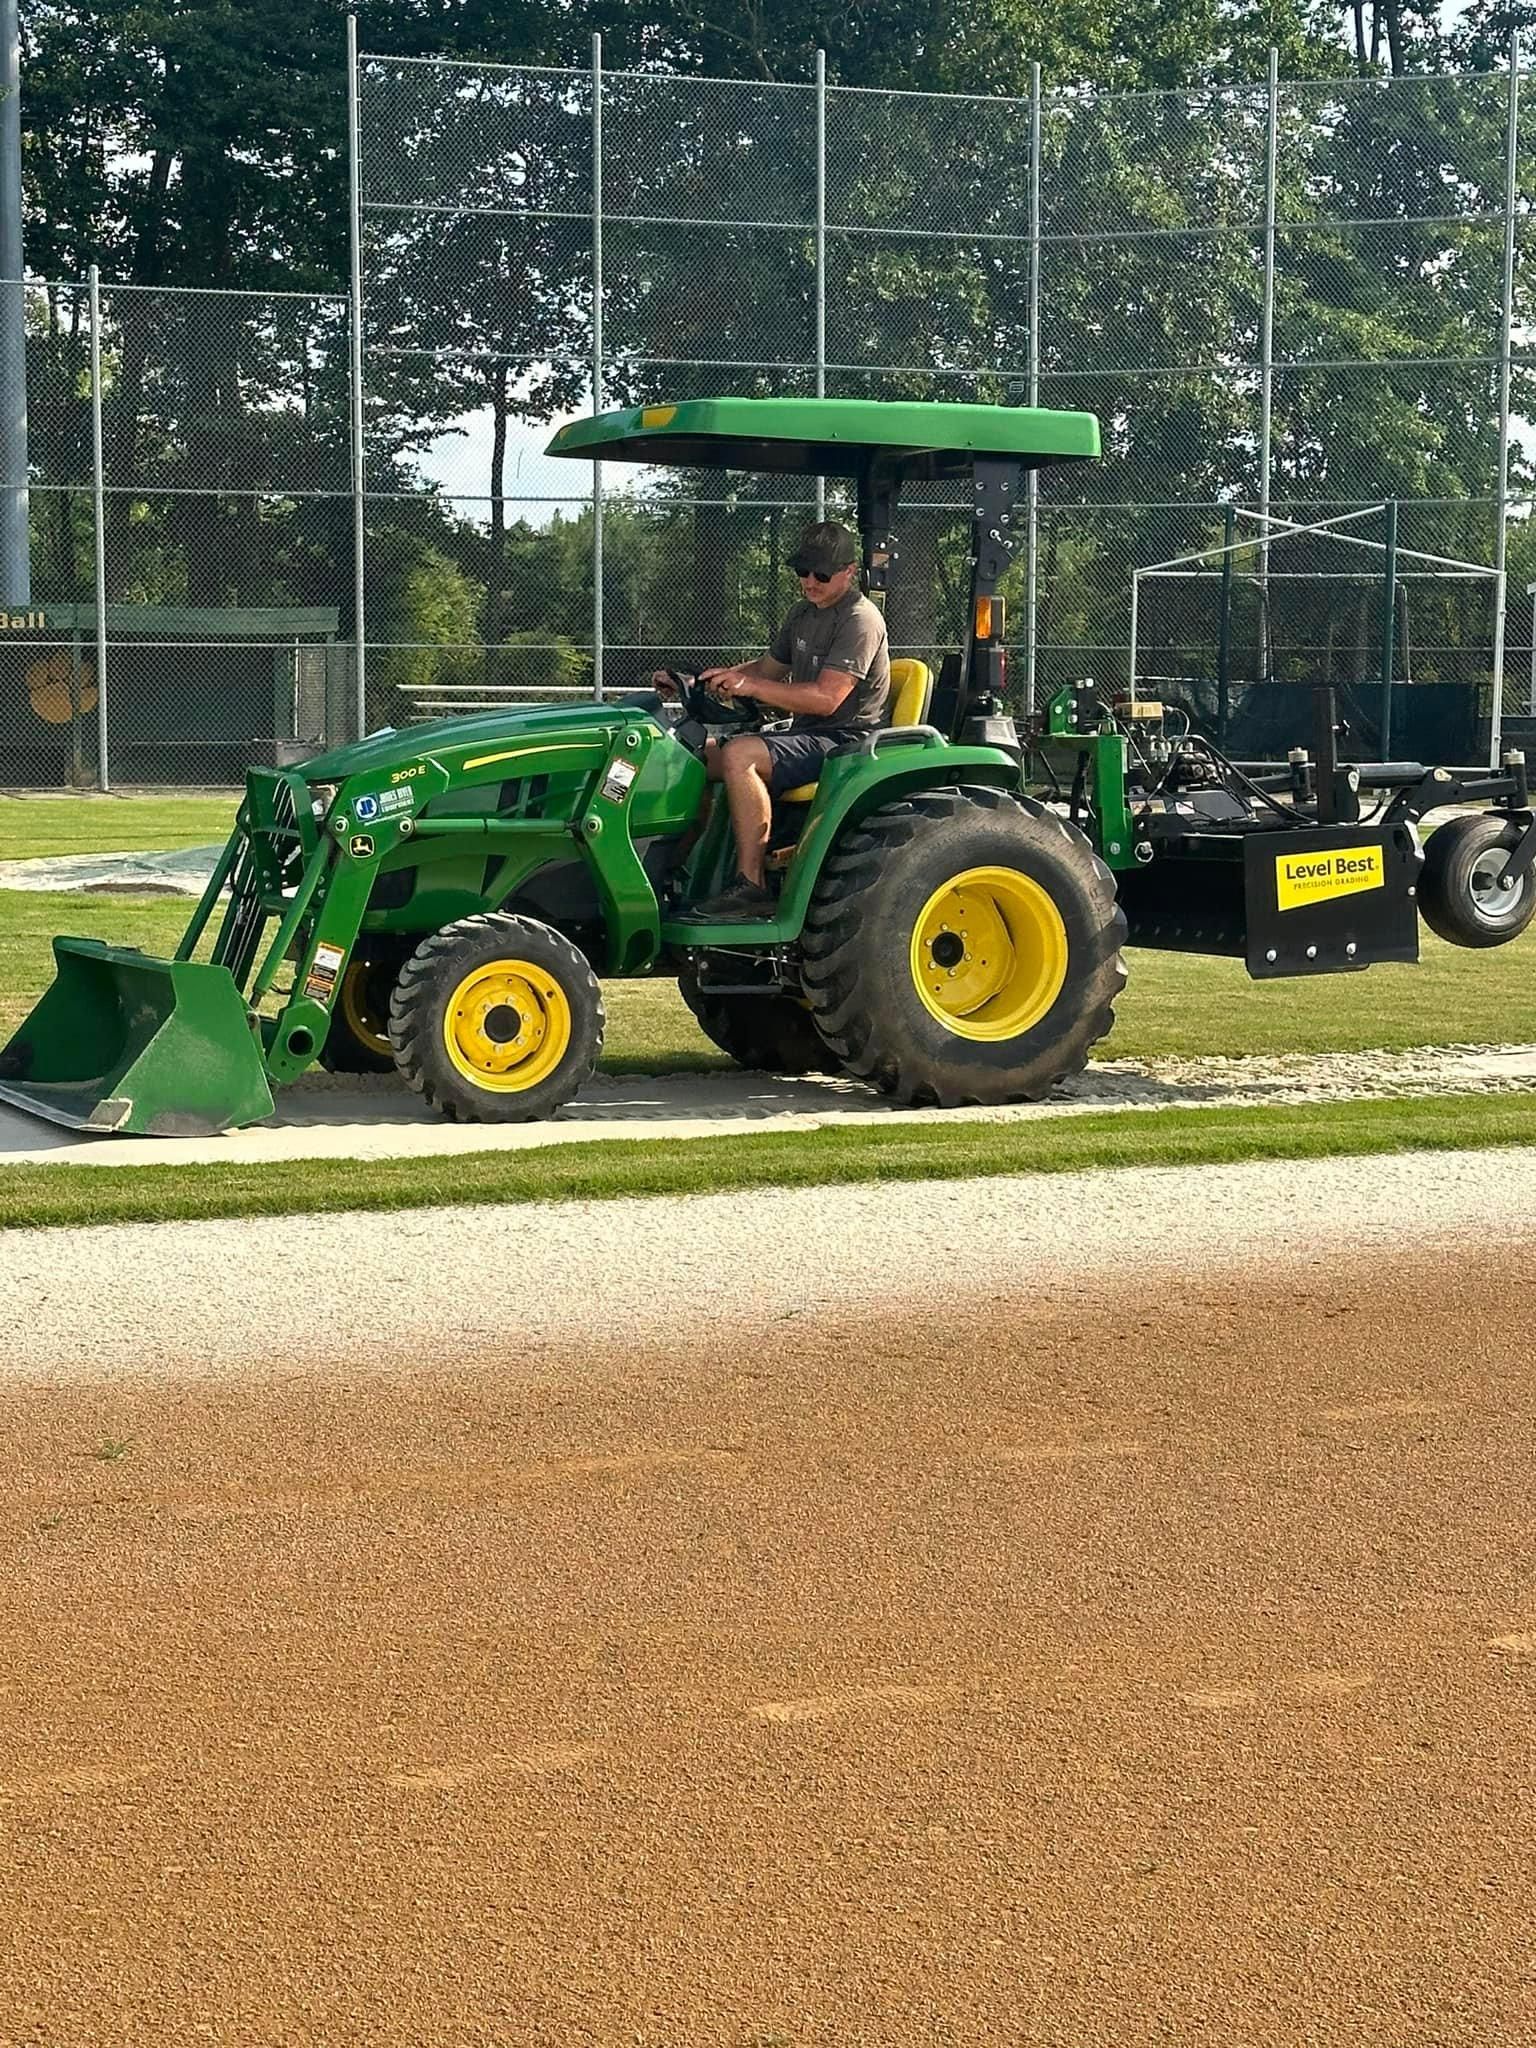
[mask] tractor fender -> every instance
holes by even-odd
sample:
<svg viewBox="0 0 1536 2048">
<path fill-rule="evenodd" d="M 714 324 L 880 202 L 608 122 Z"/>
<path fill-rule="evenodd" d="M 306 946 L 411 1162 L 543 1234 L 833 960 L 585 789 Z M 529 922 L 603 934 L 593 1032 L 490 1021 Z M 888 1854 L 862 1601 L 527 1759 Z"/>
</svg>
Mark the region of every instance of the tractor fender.
<svg viewBox="0 0 1536 2048">
<path fill-rule="evenodd" d="M 785 881 L 775 921 L 784 942 L 798 938 L 824 862 L 845 832 L 876 810 L 921 790 L 977 784 L 1019 795 L 1020 770 L 1016 761 L 995 748 L 941 744 L 883 754 L 830 755 Z M 1021 797 L 1027 809 L 1044 809 Z"/>
</svg>

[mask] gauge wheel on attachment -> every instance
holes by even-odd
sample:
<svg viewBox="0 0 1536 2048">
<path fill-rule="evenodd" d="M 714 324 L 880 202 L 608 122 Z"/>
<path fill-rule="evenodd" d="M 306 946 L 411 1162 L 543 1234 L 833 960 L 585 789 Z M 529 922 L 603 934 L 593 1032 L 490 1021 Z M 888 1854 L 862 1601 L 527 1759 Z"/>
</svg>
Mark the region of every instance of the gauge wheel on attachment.
<svg viewBox="0 0 1536 2048">
<path fill-rule="evenodd" d="M 495 913 L 472 916 L 449 925 L 425 940 L 404 964 L 391 1000 L 390 1031 L 396 1064 L 408 1083 L 451 1120 L 523 1123 L 550 1117 L 585 1085 L 601 1052 L 605 1019 L 600 987 L 585 957 L 562 934 L 534 918 Z"/>
<path fill-rule="evenodd" d="M 801 981 L 821 1035 L 851 1074 L 914 1106 L 990 1105 L 1042 1098 L 1056 1082 L 1083 1069 L 1091 1048 L 1112 1027 L 1113 1004 L 1126 979 L 1121 953 L 1127 929 L 1112 875 L 1081 834 L 1038 804 L 988 787 L 927 791 L 869 815 L 834 847 L 817 882 L 802 937 Z"/>
<path fill-rule="evenodd" d="M 1455 817 L 1438 826 L 1425 841 L 1424 864 L 1419 885 L 1419 903 L 1424 920 L 1439 937 L 1463 947 L 1488 948 L 1506 943 L 1524 932 L 1536 914 L 1536 875 L 1530 867 L 1512 881 L 1503 878 L 1506 857 L 1522 837 L 1523 825 L 1492 813 Z"/>
</svg>

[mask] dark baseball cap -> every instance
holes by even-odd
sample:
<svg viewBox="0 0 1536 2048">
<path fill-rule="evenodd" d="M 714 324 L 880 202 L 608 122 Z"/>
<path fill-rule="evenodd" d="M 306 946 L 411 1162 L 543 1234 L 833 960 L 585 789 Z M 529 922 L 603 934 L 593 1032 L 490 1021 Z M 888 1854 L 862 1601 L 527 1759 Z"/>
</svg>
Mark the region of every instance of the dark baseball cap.
<svg viewBox="0 0 1536 2048">
<path fill-rule="evenodd" d="M 814 573 L 829 575 L 854 563 L 858 558 L 858 547 L 854 534 L 840 523 L 830 522 L 812 522 L 803 530 L 795 551 L 788 559 L 790 568 L 798 575 Z"/>
</svg>

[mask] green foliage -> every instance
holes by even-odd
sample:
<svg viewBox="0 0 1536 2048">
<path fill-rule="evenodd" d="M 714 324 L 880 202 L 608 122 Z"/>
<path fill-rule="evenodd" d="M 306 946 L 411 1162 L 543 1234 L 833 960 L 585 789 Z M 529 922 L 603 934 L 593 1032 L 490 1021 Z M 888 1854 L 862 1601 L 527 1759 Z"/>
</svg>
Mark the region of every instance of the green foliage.
<svg viewBox="0 0 1536 2048">
<path fill-rule="evenodd" d="M 439 688 L 475 682 L 480 662 L 473 648 L 484 590 L 473 584 L 453 558 L 422 535 L 397 528 L 376 536 L 370 563 L 370 638 L 385 645 L 375 658 L 372 682 L 388 693 L 383 700 L 382 722 L 405 723 L 414 714 L 417 694 L 428 684 Z"/>
<path fill-rule="evenodd" d="M 102 852 L 177 850 L 227 841 L 233 825 L 233 804 L 230 798 L 0 797 L 0 862 Z"/>
<path fill-rule="evenodd" d="M 606 306 L 610 400 L 803 385 L 815 319 L 813 120 L 806 80 L 822 46 L 835 93 L 828 138 L 830 388 L 1021 401 L 1030 353 L 1027 222 L 1031 65 L 1045 72 L 1042 402 L 1098 412 L 1109 458 L 1099 471 L 1049 480 L 1042 513 L 1042 638 L 1071 667 L 1123 640 L 1130 567 L 1219 539 L 1222 500 L 1256 501 L 1265 51 L 1279 48 L 1283 90 L 1278 187 L 1274 503 L 1300 511 L 1392 495 L 1442 503 L 1417 543 L 1486 559 L 1497 453 L 1496 354 L 1502 273 L 1504 39 L 1530 7 L 1483 0 L 1445 30 L 1435 9 L 1375 0 L 1353 21 L 1313 5 L 1157 0 L 1130 35 L 1102 0 L 784 2 L 603 0 L 581 16 L 554 0 L 363 0 L 359 41 L 374 52 L 582 65 L 592 27 L 607 44 L 608 208 L 661 225 L 610 225 Z M 590 351 L 590 111 L 583 84 L 556 72 L 372 67 L 365 92 L 364 180 L 425 210 L 369 214 L 369 463 L 374 630 L 429 642 L 388 657 L 382 679 L 399 684 L 491 678 L 462 642 L 503 648 L 497 674 L 581 676 L 591 619 L 589 514 L 509 518 L 515 431 L 584 404 Z M 347 270 L 343 17 L 330 0 L 30 0 L 24 101 L 29 268 L 133 283 L 336 291 Z M 351 626 L 347 360 L 342 305 L 107 291 L 108 595 L 154 601 L 332 603 Z M 785 597 L 770 488 L 744 487 L 733 505 L 688 507 L 686 479 L 654 504 L 609 507 L 605 601 L 611 676 L 651 666 L 629 643 L 676 651 L 761 642 Z M 80 295 L 51 289 L 32 298 L 31 450 L 41 480 L 74 484 L 90 471 Z M 418 488 L 421 450 L 469 420 L 493 423 L 487 506 L 395 505 L 388 493 Z M 81 493 L 33 493 L 37 582 L 50 598 L 90 598 L 89 504 Z M 955 593 L 942 582 L 949 521 L 917 513 L 903 545 L 924 586 L 893 599 L 892 621 L 912 645 L 952 636 Z M 1464 672 L 1488 638 L 1485 610 L 1438 595 L 1415 600 L 1421 674 Z M 1287 626 L 1301 668 L 1338 632 L 1343 673 L 1364 673 L 1372 654 L 1356 601 L 1318 583 Z M 1146 629 L 1163 666 L 1210 664 L 1210 604 L 1169 590 Z M 1536 370 L 1516 363 L 1514 413 L 1536 408 Z M 1517 266 L 1516 332 L 1533 324 L 1529 269 Z M 770 230 L 666 224 L 757 217 L 798 224 Z M 1256 667 L 1261 623 L 1249 608 L 1243 666 Z M 1515 489 L 1536 483 L 1517 443 Z"/>
</svg>

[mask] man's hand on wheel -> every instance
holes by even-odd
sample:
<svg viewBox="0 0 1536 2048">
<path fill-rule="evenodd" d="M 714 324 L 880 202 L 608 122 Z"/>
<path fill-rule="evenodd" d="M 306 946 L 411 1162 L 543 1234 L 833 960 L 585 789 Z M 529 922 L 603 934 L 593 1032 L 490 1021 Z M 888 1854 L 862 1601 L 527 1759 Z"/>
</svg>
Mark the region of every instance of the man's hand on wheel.
<svg viewBox="0 0 1536 2048">
<path fill-rule="evenodd" d="M 725 701 L 753 697 L 752 679 L 734 667 L 700 672 L 700 681 L 718 700 Z"/>
</svg>

